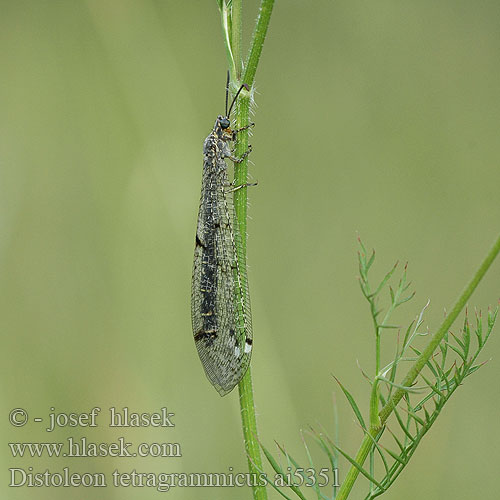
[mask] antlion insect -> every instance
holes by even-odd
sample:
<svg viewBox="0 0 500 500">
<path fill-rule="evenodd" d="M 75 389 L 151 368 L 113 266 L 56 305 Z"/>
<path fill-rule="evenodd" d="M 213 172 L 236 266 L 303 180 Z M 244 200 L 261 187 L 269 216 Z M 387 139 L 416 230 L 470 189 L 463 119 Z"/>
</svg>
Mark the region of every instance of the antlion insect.
<svg viewBox="0 0 500 500">
<path fill-rule="evenodd" d="M 194 254 L 191 309 L 194 340 L 207 377 L 222 397 L 230 392 L 243 377 L 249 366 L 252 349 L 251 317 L 245 264 L 238 225 L 233 223 L 234 214 L 231 193 L 250 184 L 235 186 L 229 183 L 225 158 L 239 164 L 250 153 L 251 147 L 239 158 L 232 155 L 229 143 L 235 140 L 238 133 L 252 126 L 251 124 L 236 130 L 231 130 L 229 117 L 234 104 L 243 88 L 249 89 L 246 83 L 240 87 L 228 109 L 229 76 L 228 72 L 225 116 L 218 116 L 213 129 L 204 142 L 204 156 L 202 185 Z"/>
</svg>

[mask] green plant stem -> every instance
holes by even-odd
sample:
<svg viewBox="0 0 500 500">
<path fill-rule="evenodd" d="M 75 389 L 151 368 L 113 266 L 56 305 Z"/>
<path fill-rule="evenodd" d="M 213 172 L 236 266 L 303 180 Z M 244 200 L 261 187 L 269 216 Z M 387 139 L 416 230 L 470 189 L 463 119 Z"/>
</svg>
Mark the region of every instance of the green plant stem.
<svg viewBox="0 0 500 500">
<path fill-rule="evenodd" d="M 254 402 L 251 372 L 251 367 L 249 367 L 247 372 L 239 384 L 239 396 L 245 449 L 247 456 L 249 470 L 250 474 L 254 474 L 258 477 L 263 467 L 258 438 L 258 434 Z M 267 491 L 265 486 L 252 486 L 254 500 L 267 500 Z"/>
<path fill-rule="evenodd" d="M 254 80 L 256 71 L 262 50 L 268 27 L 272 11 L 274 4 L 274 0 L 262 0 L 261 3 L 259 13 L 252 39 L 252 42 L 248 57 L 245 66 L 244 75 L 242 81 L 252 87 Z"/>
<path fill-rule="evenodd" d="M 378 427 L 380 424 L 380 418 L 378 413 L 379 403 L 380 398 L 379 395 L 379 383 L 378 377 L 374 377 L 372 385 L 372 389 L 370 399 L 370 427 Z"/>
<path fill-rule="evenodd" d="M 239 384 L 239 397 L 245 448 L 248 459 L 249 472 L 258 474 L 263 468 L 259 445 L 252 384 L 251 371 L 250 366 Z M 240 261 L 240 269 L 246 270 L 246 250 L 247 188 L 242 188 L 234 192 L 235 224 L 238 224 L 241 237 L 241 249 L 238 254 Z M 238 127 L 248 123 L 250 102 L 249 96 L 242 96 L 237 106 L 236 122 Z M 235 185 L 244 185 L 247 181 L 247 160 L 235 167 Z M 239 156 L 248 149 L 248 134 L 240 133 L 236 150 Z M 253 495 L 255 500 L 267 500 L 267 494 L 265 486 L 253 486 Z M 247 276 L 245 271 L 241 277 L 241 284 L 243 292 L 247 289 L 246 284 Z"/>
<path fill-rule="evenodd" d="M 260 10 L 252 40 L 248 58 L 244 70 L 244 75 L 241 81 L 242 61 L 241 53 L 242 37 L 242 0 L 233 0 L 231 14 L 232 18 L 231 49 L 234 61 L 236 75 L 232 75 L 232 83 L 246 83 L 250 89 L 254 82 L 257 67 L 270 20 L 274 0 L 262 0 Z M 239 397 L 245 448 L 248 459 L 249 472 L 258 476 L 263 467 L 259 445 L 252 384 L 250 367 L 239 384 Z M 235 222 L 238 226 L 241 237 L 241 248 L 238 254 L 241 269 L 246 270 L 241 277 L 241 288 L 245 294 L 247 280 L 246 269 L 247 187 L 234 191 L 234 198 Z M 235 129 L 248 125 L 249 121 L 251 96 L 249 92 L 244 91 L 240 95 L 236 104 Z M 241 163 L 235 165 L 234 181 L 237 186 L 247 184 L 248 163 L 246 159 Z M 248 150 L 248 130 L 239 133 L 236 145 L 236 155 L 241 156 Z M 265 486 L 252 486 L 254 500 L 267 500 L 267 494 Z"/>
<path fill-rule="evenodd" d="M 428 344 L 422 353 L 415 362 L 404 379 L 401 385 L 405 387 L 410 387 L 414 382 L 418 375 L 432 355 L 464 307 L 474 291 L 490 267 L 492 263 L 500 251 L 500 235 L 497 240 L 473 277 L 458 299 L 454 306 Z M 380 426 L 371 427 L 363 439 L 355 458 L 356 463 L 360 466 L 363 465 L 373 446 L 373 441 L 397 405 L 406 393 L 405 389 L 398 389 L 379 413 L 380 419 Z M 348 496 L 359 474 L 359 470 L 355 466 L 351 466 L 335 500 L 345 500 Z"/>
<path fill-rule="evenodd" d="M 241 47 L 242 43 L 242 0 L 233 0 L 232 5 L 232 46 L 235 65 L 235 70 L 236 74 L 232 76 L 234 82 L 239 81 L 241 77 L 242 65 Z"/>
</svg>

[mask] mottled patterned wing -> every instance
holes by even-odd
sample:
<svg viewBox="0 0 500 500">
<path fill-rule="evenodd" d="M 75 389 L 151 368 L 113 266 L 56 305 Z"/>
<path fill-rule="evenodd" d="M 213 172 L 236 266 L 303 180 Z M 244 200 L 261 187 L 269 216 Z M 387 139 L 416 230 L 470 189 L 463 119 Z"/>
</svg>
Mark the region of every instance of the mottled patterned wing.
<svg viewBox="0 0 500 500">
<path fill-rule="evenodd" d="M 208 137 L 205 145 L 213 148 L 214 155 L 205 156 L 204 170 L 197 231 L 192 286 L 192 320 L 193 332 L 197 349 L 208 379 L 222 396 L 230 392 L 241 379 L 248 368 L 251 356 L 252 344 L 250 309 L 244 259 L 241 249 L 241 239 L 233 227 L 232 193 L 228 193 L 227 167 L 223 158 L 223 154 Z"/>
</svg>

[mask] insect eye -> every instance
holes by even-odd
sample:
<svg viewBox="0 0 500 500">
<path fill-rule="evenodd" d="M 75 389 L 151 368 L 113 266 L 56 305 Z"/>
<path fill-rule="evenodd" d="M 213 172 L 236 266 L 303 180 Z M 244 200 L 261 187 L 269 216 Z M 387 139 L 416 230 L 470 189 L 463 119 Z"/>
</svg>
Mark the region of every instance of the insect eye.
<svg viewBox="0 0 500 500">
<path fill-rule="evenodd" d="M 230 124 L 230 120 L 224 117 L 220 119 L 219 122 L 222 129 L 226 129 L 229 128 Z"/>
</svg>

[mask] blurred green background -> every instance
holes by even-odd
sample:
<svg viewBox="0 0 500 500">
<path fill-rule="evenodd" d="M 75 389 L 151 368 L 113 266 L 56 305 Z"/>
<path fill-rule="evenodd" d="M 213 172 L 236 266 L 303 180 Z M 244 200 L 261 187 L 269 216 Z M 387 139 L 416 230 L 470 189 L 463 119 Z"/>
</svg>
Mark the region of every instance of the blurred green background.
<svg viewBox="0 0 500 500">
<path fill-rule="evenodd" d="M 246 471 L 236 391 L 221 399 L 206 379 L 193 344 L 190 321 L 190 280 L 202 166 L 202 143 L 223 107 L 226 63 L 216 2 L 105 0 L 0 1 L 0 297 L 2 344 L 2 499 L 155 499 L 163 495 L 177 499 L 249 499 L 252 494 L 243 488 L 208 490 L 180 488 L 161 494 L 153 488 L 85 489 L 8 488 L 8 467 L 77 471 L 208 472 Z M 251 175 L 260 185 L 250 190 L 248 258 L 255 341 L 252 367 L 261 438 L 271 448 L 274 438 L 305 459 L 298 429 L 320 423 L 333 430 L 332 392 L 338 391 L 330 374 L 340 377 L 366 411 L 369 389 L 356 364 L 373 371 L 371 319 L 357 282 L 356 233 L 378 251 L 374 274 L 379 277 L 398 259 L 407 262 L 417 296 L 396 318 L 405 326 L 430 298 L 427 324 L 433 332 L 495 239 L 499 228 L 500 3 L 493 1 L 288 2 L 276 4 L 258 72 Z M 499 426 L 499 328 L 481 359 L 494 358 L 458 391 L 397 483 L 384 498 L 493 498 L 497 493 Z M 12 459 L 6 441 L 64 441 L 69 435 L 100 442 L 123 436 L 134 442 L 168 441 L 182 444 L 182 458 Z M 58 412 L 88 412 L 96 405 L 104 410 L 98 429 L 61 429 L 47 434 L 42 423 L 14 429 L 7 422 L 8 411 L 17 406 L 45 419 L 52 406 Z M 110 405 L 147 413 L 165 406 L 175 414 L 175 428 L 114 430 L 103 425 Z M 485 308 L 499 299 L 500 262 L 496 262 L 469 305 Z M 339 396 L 341 445 L 354 454 L 362 436 L 344 400 Z M 259 4 L 245 1 L 246 41 L 251 32 Z M 385 360 L 394 352 L 390 340 Z"/>
</svg>

